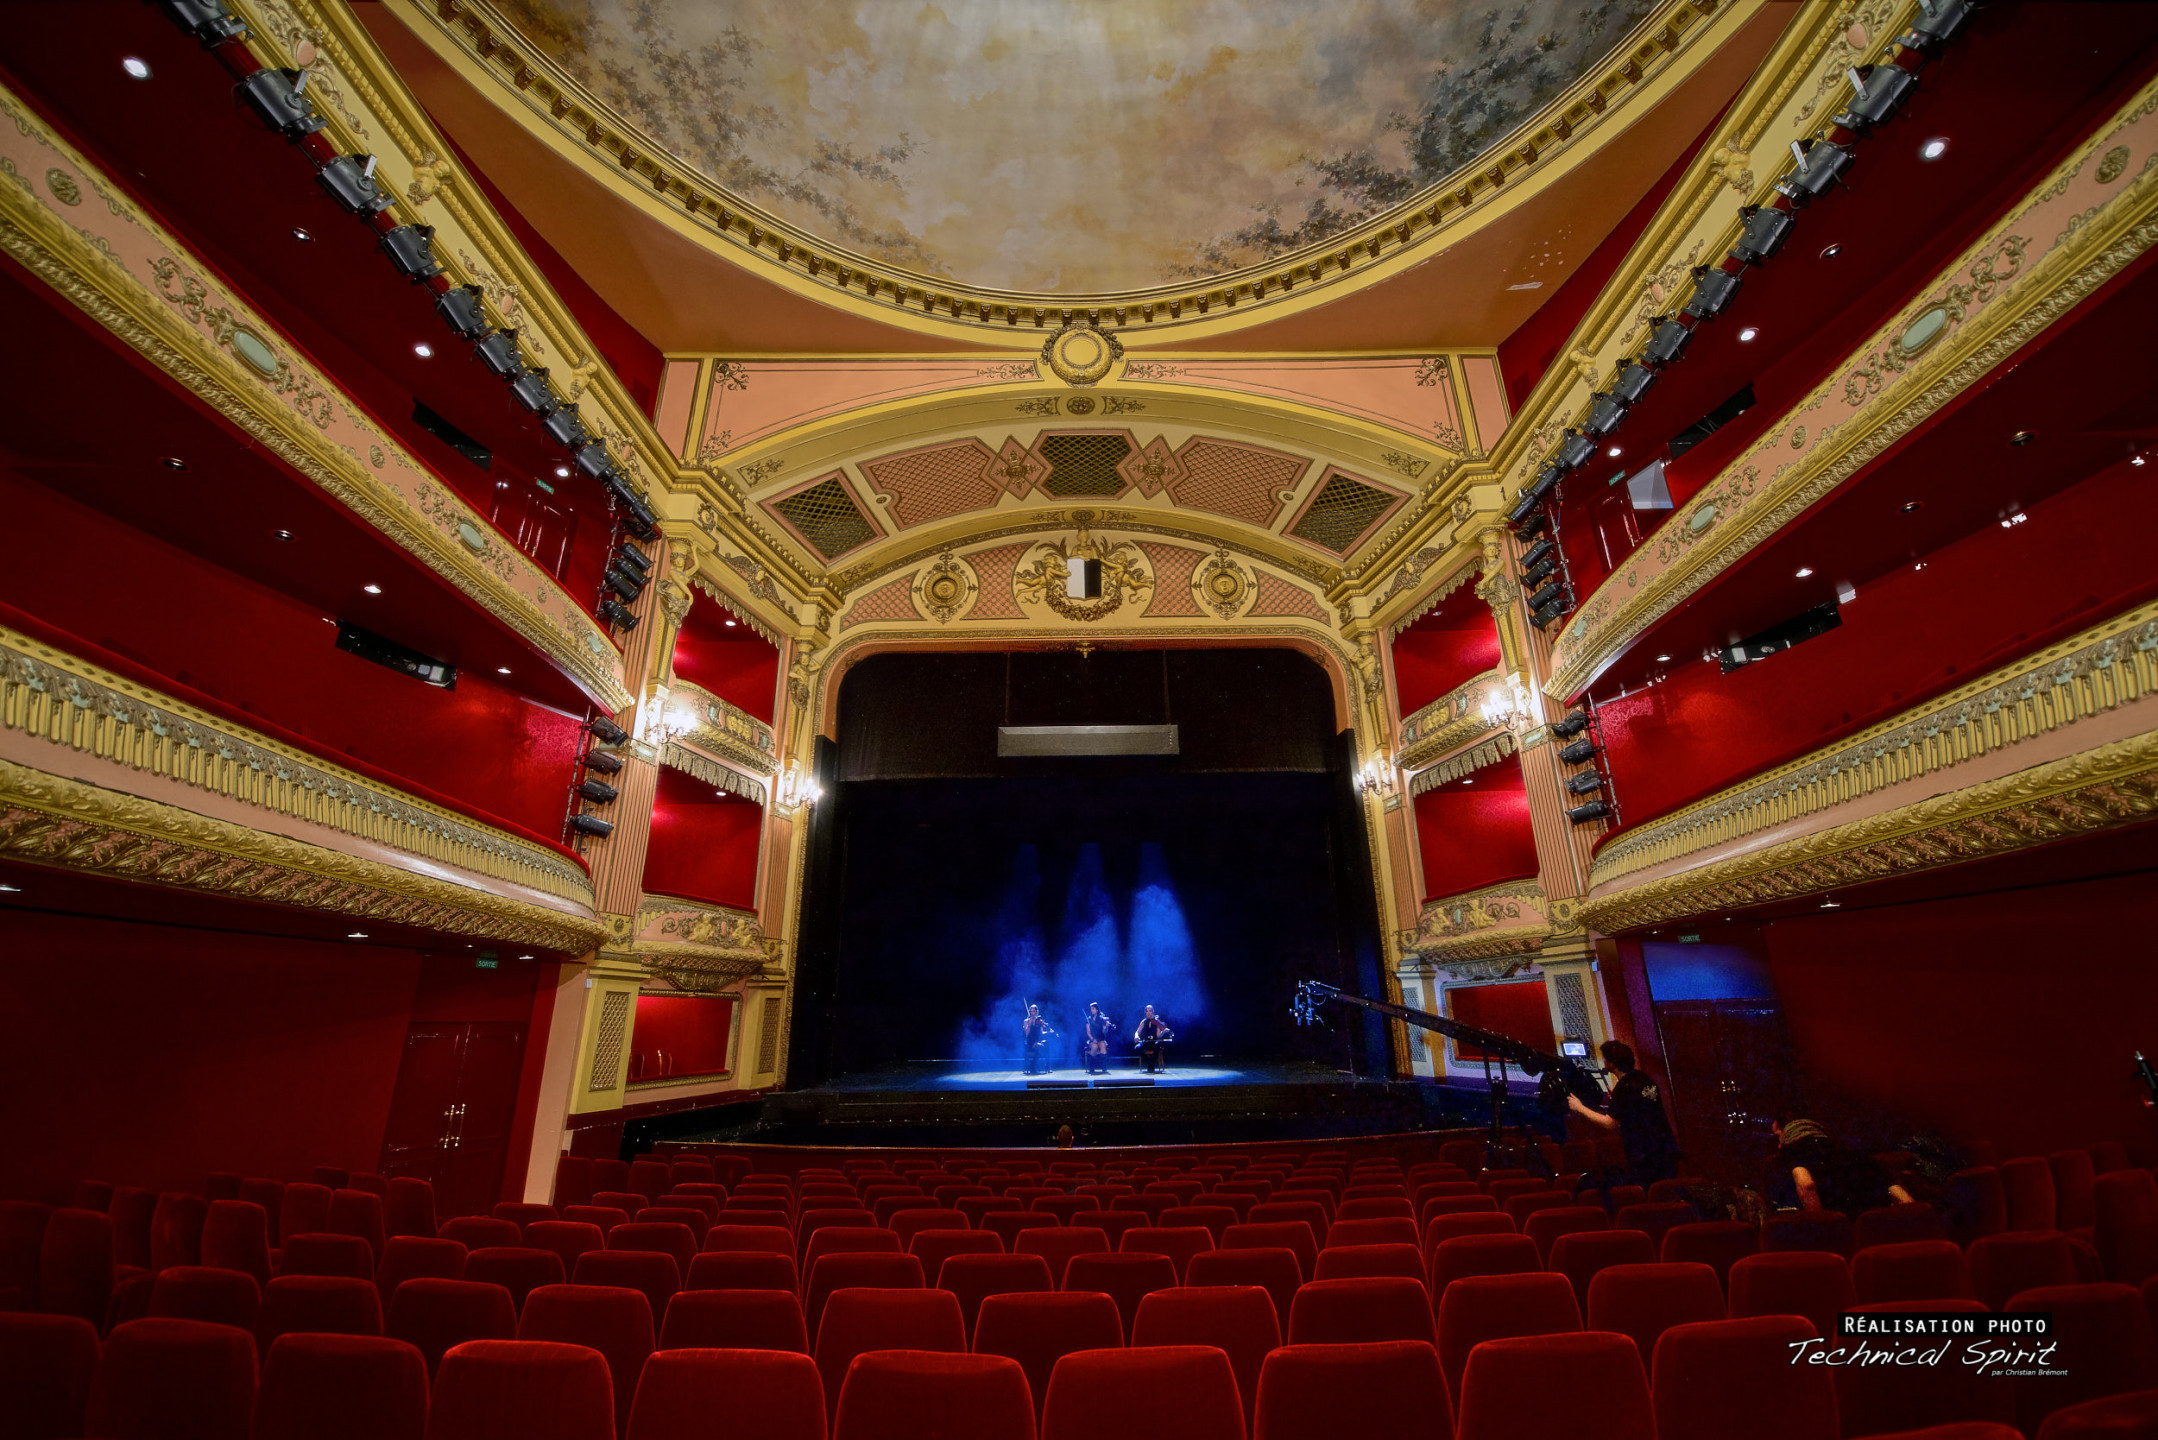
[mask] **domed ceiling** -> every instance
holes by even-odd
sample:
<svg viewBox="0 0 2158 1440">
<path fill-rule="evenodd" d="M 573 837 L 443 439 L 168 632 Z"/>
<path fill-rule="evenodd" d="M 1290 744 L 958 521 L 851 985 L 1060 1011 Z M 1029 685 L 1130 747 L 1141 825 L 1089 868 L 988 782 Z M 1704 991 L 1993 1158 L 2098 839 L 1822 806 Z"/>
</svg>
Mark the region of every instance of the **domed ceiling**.
<svg viewBox="0 0 2158 1440">
<path fill-rule="evenodd" d="M 1316 243 L 1402 203 L 1476 159 L 1585 74 L 1655 7 L 1647 0 L 1011 0 L 497 0 L 497 12 L 634 128 L 739 197 L 854 253 L 977 286 L 1066 296 L 1129 289 L 1219 274 Z"/>
</svg>

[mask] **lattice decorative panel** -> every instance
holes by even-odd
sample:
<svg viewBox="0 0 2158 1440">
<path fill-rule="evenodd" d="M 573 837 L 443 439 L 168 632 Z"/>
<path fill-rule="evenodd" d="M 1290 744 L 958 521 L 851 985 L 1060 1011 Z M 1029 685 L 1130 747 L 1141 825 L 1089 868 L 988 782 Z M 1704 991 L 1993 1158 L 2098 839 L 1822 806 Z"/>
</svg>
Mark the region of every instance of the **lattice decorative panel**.
<svg viewBox="0 0 2158 1440">
<path fill-rule="evenodd" d="M 1119 470 L 1125 479 L 1145 496 L 1151 498 L 1183 477 L 1186 469 L 1165 438 L 1158 435 L 1141 449 L 1133 452 L 1120 464 Z"/>
<path fill-rule="evenodd" d="M 1034 449 L 1052 468 L 1043 488 L 1057 497 L 1112 497 L 1122 493 L 1128 484 L 1117 466 L 1133 451 L 1130 439 L 1119 431 L 1070 434 L 1051 434 L 1040 436 Z"/>
<path fill-rule="evenodd" d="M 633 998 L 632 992 L 617 990 L 605 994 L 596 1031 L 588 1090 L 595 1093 L 610 1090 L 618 1085 Z"/>
<path fill-rule="evenodd" d="M 1018 498 L 1024 498 L 1030 490 L 1038 486 L 1049 472 L 1050 466 L 1015 437 L 1008 437 L 990 461 L 985 471 L 987 481 Z"/>
<path fill-rule="evenodd" d="M 860 624 L 875 621 L 916 621 L 921 619 L 911 597 L 912 577 L 902 577 L 862 596 L 851 605 L 841 622 L 840 629 L 844 631 Z"/>
<path fill-rule="evenodd" d="M 1151 541 L 1138 541 L 1139 546 L 1147 557 L 1154 572 L 1155 582 L 1148 607 L 1144 613 L 1148 616 L 1197 616 L 1205 613 L 1198 604 L 1191 588 L 1192 573 L 1204 552 Z"/>
<path fill-rule="evenodd" d="M 1405 498 L 1397 492 L 1385 490 L 1333 469 L 1322 479 L 1319 489 L 1287 533 L 1335 554 L 1346 554 Z"/>
<path fill-rule="evenodd" d="M 1555 994 L 1560 1018 L 1566 1035 L 1583 1039 L 1589 1038 L 1593 1033 L 1583 978 L 1576 970 L 1562 970 L 1550 977 Z"/>
<path fill-rule="evenodd" d="M 1324 623 L 1327 617 L 1324 610 L 1308 592 L 1277 577 L 1262 571 L 1257 574 L 1256 597 L 1247 617 L 1303 617 Z"/>
<path fill-rule="evenodd" d="M 1177 455 L 1185 473 L 1169 482 L 1169 494 L 1180 505 L 1219 514 L 1260 527 L 1270 527 L 1282 511 L 1282 493 L 1293 488 L 1309 462 L 1297 456 L 1201 437 L 1187 442 Z"/>
<path fill-rule="evenodd" d="M 782 1015 L 782 999 L 772 994 L 764 999 L 760 1016 L 758 1053 L 756 1073 L 760 1075 L 775 1073 L 777 1065 Z"/>
<path fill-rule="evenodd" d="M 1026 618 L 1017 603 L 1013 586 L 1013 574 L 1019 559 L 1029 547 L 1026 543 L 996 547 L 968 554 L 964 557 L 974 570 L 979 583 L 978 599 L 968 617 L 973 620 Z"/>
<path fill-rule="evenodd" d="M 862 511 L 837 472 L 812 485 L 768 504 L 770 509 L 785 520 L 798 536 L 827 562 L 877 537 L 878 530 Z"/>
<path fill-rule="evenodd" d="M 900 529 L 916 526 L 966 511 L 994 506 L 1003 489 L 990 478 L 995 455 L 980 440 L 971 439 L 888 455 L 860 464 L 862 475 L 876 494 L 890 497 L 889 514 Z"/>
</svg>

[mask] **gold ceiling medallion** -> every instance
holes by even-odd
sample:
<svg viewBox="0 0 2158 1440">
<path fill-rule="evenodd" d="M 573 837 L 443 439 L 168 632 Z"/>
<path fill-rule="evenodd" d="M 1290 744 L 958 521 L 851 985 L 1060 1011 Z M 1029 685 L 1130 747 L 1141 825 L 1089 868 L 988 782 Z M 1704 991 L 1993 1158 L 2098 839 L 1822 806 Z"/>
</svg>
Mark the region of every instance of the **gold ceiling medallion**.
<svg viewBox="0 0 2158 1440">
<path fill-rule="evenodd" d="M 1063 618 L 1082 623 L 1096 622 L 1118 611 L 1127 598 L 1135 598 L 1153 586 L 1136 545 L 1122 541 L 1099 545 L 1089 528 L 1096 514 L 1082 509 L 1071 515 L 1078 531 L 1075 541 L 1059 540 L 1045 544 L 1040 558 L 1014 575 L 1016 597 L 1025 603 L 1044 605 Z M 1083 598 L 1073 580 L 1086 560 L 1099 565 L 1099 598 Z"/>
<path fill-rule="evenodd" d="M 1041 358 L 1059 378 L 1074 386 L 1090 386 L 1104 378 L 1123 354 L 1123 347 L 1115 335 L 1095 328 L 1091 322 L 1082 320 L 1059 329 L 1043 343 Z"/>
<path fill-rule="evenodd" d="M 921 573 L 914 590 L 922 609 L 938 623 L 948 623 L 959 614 L 980 587 L 969 571 L 948 549 Z"/>
<path fill-rule="evenodd" d="M 1200 600 L 1224 620 L 1232 618 L 1244 607 L 1254 592 L 1255 586 L 1250 574 L 1230 557 L 1226 548 L 1217 548 L 1193 578 L 1192 587 Z"/>
</svg>

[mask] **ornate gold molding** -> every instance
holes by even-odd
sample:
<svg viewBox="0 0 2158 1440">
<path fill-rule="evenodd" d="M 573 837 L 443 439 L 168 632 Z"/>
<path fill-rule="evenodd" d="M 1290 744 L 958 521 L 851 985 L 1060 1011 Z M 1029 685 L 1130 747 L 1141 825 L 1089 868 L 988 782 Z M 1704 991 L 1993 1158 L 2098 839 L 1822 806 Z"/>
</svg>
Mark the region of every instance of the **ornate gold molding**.
<svg viewBox="0 0 2158 1440">
<path fill-rule="evenodd" d="M 738 981 L 761 973 L 776 955 L 777 943 L 765 935 L 754 914 L 676 897 L 648 894 L 641 903 L 634 925 L 633 951 L 638 960 L 677 988 L 694 993 L 715 993 Z"/>
<path fill-rule="evenodd" d="M 1405 719 L 1400 726 L 1396 764 L 1403 771 L 1415 770 L 1496 728 L 1481 712 L 1478 702 L 1493 688 L 1504 683 L 1500 670 L 1495 668 L 1461 683 L 1445 696 L 1426 705 Z"/>
<path fill-rule="evenodd" d="M 1701 913 L 1753 907 L 2008 853 L 2057 840 L 2103 831 L 2158 816 L 2158 730 L 2122 740 L 1947 794 L 1647 883 L 1591 898 L 1582 905 L 1583 921 L 1600 932 L 1613 933 Z"/>
<path fill-rule="evenodd" d="M 1418 795 L 1495 763 L 1516 752 L 1518 748 L 1518 737 L 1510 730 L 1501 730 L 1489 740 L 1453 754 L 1415 775 L 1410 782 L 1410 795 Z"/>
<path fill-rule="evenodd" d="M 1047 330 L 1081 322 L 1119 330 L 1129 344 L 1218 334 L 1322 304 L 1429 259 L 1489 218 L 1517 207 L 1556 178 L 1590 161 L 1600 145 L 1672 92 L 1759 10 L 1754 0 L 1667 0 L 1585 78 L 1471 164 L 1350 230 L 1277 260 L 1199 281 L 1085 295 L 1034 295 L 964 283 L 866 257 L 801 229 L 730 193 L 636 131 L 506 23 L 485 0 L 391 0 L 391 9 L 448 65 L 545 145 L 677 233 L 794 292 L 906 329 L 1032 351 Z"/>
<path fill-rule="evenodd" d="M 137 684 L 0 626 L 0 728 L 22 731 L 60 746 L 419 856 L 537 890 L 589 908 L 595 903 L 591 877 L 578 863 L 560 852 L 414 797 Z"/>
<path fill-rule="evenodd" d="M 28 863 L 244 900 L 316 910 L 578 955 L 591 949 L 603 931 L 598 922 L 0 760 L 0 856 Z"/>
<path fill-rule="evenodd" d="M 1486 975 L 1462 973 L 1466 963 L 1504 961 L 1513 969 L 1529 963 L 1555 928 L 1541 883 L 1532 879 L 1506 882 L 1424 902 L 1415 928 L 1398 932 L 1403 961 L 1447 970 L 1458 978 L 1492 978 Z"/>
<path fill-rule="evenodd" d="M 697 752 L 676 740 L 670 740 L 659 748 L 658 763 L 694 777 L 717 788 L 763 805 L 769 799 L 765 783 Z"/>
<path fill-rule="evenodd" d="M 1887 721 L 1618 836 L 1596 855 L 1589 874 L 1592 889 L 1611 885 L 1643 870 L 1836 808 L 1892 786 L 1930 775 L 1952 784 L 1955 768 L 2128 705 L 2146 701 L 2158 687 L 2158 602 L 2136 608 Z"/>
<path fill-rule="evenodd" d="M 691 726 L 674 737 L 681 742 L 701 749 L 767 777 L 777 772 L 777 737 L 771 726 L 690 681 L 675 680 L 670 690 L 668 709 L 688 715 Z"/>
</svg>

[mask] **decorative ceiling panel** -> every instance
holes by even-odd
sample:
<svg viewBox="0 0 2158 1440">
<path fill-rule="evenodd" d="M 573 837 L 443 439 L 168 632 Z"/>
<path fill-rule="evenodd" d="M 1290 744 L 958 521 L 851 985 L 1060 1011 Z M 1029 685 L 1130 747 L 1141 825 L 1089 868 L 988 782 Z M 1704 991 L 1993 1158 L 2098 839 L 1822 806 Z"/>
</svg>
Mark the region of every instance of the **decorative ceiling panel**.
<svg viewBox="0 0 2158 1440">
<path fill-rule="evenodd" d="M 859 468 L 875 496 L 889 498 L 889 512 L 894 525 L 904 529 L 970 510 L 992 507 L 1004 491 L 992 475 L 997 456 L 982 442 L 972 438 L 955 443 L 925 447 L 863 462 Z"/>
<path fill-rule="evenodd" d="M 1284 533 L 1340 556 L 1351 550 L 1406 498 L 1401 494 L 1330 468 L 1304 509 Z"/>
<path fill-rule="evenodd" d="M 1176 456 L 1183 468 L 1183 476 L 1169 482 L 1168 493 L 1178 505 L 1222 515 L 1262 527 L 1271 527 L 1284 505 L 1283 492 L 1291 490 L 1309 463 L 1302 457 L 1209 438 L 1196 438 L 1186 443 Z"/>
<path fill-rule="evenodd" d="M 835 472 L 765 504 L 769 510 L 826 562 L 878 537 L 879 531 L 856 502 L 840 473 Z"/>
</svg>

